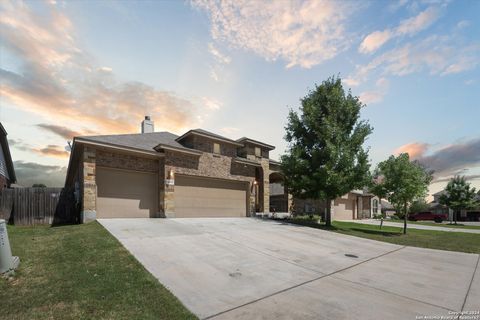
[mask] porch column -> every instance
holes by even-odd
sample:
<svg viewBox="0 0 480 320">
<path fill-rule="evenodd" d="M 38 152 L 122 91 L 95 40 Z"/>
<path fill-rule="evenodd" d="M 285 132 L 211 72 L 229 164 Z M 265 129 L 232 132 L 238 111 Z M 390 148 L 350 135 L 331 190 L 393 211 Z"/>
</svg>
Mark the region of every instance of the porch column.
<svg viewBox="0 0 480 320">
<path fill-rule="evenodd" d="M 263 181 L 262 181 L 258 183 L 263 183 L 263 212 L 267 214 L 270 212 L 270 197 L 269 178 L 270 172 L 269 163 L 269 159 L 262 159 L 261 161 L 261 165 L 263 173 Z"/>
</svg>

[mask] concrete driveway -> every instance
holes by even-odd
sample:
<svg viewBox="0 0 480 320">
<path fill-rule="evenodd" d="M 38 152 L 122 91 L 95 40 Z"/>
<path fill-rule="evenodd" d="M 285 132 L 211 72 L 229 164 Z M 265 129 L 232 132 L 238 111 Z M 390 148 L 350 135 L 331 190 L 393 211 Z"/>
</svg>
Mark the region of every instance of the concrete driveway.
<svg viewBox="0 0 480 320">
<path fill-rule="evenodd" d="M 159 281 L 171 290 L 190 310 L 201 318 L 228 319 L 414 319 L 418 316 L 448 316 L 455 312 L 480 310 L 480 280 L 479 255 L 399 246 L 310 228 L 251 218 L 197 219 L 123 219 L 99 220 Z"/>
</svg>

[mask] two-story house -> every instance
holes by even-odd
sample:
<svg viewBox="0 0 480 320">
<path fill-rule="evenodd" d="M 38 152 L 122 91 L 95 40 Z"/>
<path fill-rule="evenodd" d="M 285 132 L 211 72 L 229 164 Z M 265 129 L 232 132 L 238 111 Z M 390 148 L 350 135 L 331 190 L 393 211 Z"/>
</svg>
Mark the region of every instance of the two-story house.
<svg viewBox="0 0 480 320">
<path fill-rule="evenodd" d="M 153 120 L 146 116 L 141 125 L 141 134 L 131 134 L 74 137 L 65 185 L 75 190 L 76 198 L 80 207 L 82 223 L 99 218 L 124 217 L 241 217 L 248 216 L 255 212 L 269 212 L 270 207 L 269 182 L 270 174 L 275 175 L 275 171 L 270 171 L 269 151 L 275 149 L 271 145 L 248 138 L 234 140 L 199 129 L 191 130 L 180 136 L 167 132 L 154 132 Z"/>
</svg>

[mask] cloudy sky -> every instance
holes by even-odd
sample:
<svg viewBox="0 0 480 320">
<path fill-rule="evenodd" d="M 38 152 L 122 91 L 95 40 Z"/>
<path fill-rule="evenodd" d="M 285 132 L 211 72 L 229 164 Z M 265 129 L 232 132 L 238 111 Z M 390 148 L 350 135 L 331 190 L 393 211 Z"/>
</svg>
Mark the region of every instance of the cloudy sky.
<svg viewBox="0 0 480 320">
<path fill-rule="evenodd" d="M 0 120 L 9 133 L 9 141 L 20 185 L 42 182 L 52 186 L 62 186 L 69 153 L 65 149 L 66 141 L 77 135 L 125 133 L 138 132 L 143 115 L 152 115 L 157 131 L 164 130 L 179 134 L 190 128 L 199 127 L 235 138 L 247 136 L 278 146 L 271 157 L 276 158 L 285 150 L 284 129 L 288 108 L 298 108 L 300 98 L 331 75 L 341 75 L 344 84 L 366 104 L 362 114 L 375 128 L 368 142 L 373 165 L 398 152 L 407 152 L 437 171 L 431 192 L 439 191 L 453 174 L 466 174 L 475 186 L 480 187 L 480 20 L 480 1 L 320 1 L 185 1 L 42 1 L 22 2 L 5 0 L 0 2 Z"/>
</svg>

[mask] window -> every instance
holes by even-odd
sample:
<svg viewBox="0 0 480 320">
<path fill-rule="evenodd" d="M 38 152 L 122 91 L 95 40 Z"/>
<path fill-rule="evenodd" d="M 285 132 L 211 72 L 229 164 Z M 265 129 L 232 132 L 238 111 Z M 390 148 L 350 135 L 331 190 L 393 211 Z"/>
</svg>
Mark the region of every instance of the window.
<svg viewBox="0 0 480 320">
<path fill-rule="evenodd" d="M 376 199 L 375 198 L 372 202 L 373 213 L 376 214 L 378 213 L 378 200 Z"/>
<path fill-rule="evenodd" d="M 304 204 L 304 212 L 307 213 L 315 213 L 315 211 L 316 211 L 314 206 L 312 206 L 312 204 L 307 202 L 307 203 Z"/>
<path fill-rule="evenodd" d="M 214 143 L 213 148 L 213 153 L 218 154 L 220 154 L 220 144 L 216 143 Z"/>
<path fill-rule="evenodd" d="M 261 149 L 259 147 L 255 147 L 255 156 L 257 157 L 261 157 Z"/>
</svg>

